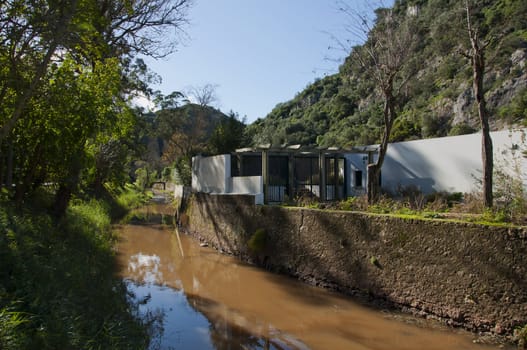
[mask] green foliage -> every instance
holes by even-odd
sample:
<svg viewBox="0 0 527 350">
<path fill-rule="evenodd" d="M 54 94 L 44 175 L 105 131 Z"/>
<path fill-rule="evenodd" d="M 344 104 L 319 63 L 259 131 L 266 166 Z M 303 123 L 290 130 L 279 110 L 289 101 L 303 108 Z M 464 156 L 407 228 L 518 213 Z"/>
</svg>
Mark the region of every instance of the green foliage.
<svg viewBox="0 0 527 350">
<path fill-rule="evenodd" d="M 155 180 L 155 178 L 152 173 L 147 167 L 142 167 L 144 168 L 140 168 L 136 169 L 135 173 L 135 177 L 136 179 L 134 185 L 142 191 L 143 191 L 148 187 L 152 184 L 151 183 Z"/>
<path fill-rule="evenodd" d="M 248 247 L 251 252 L 256 254 L 262 252 L 265 248 L 267 240 L 267 236 L 264 229 L 257 229 L 247 242 Z"/>
<path fill-rule="evenodd" d="M 144 206 L 152 197 L 152 193 L 149 191 L 145 191 L 133 184 L 128 183 L 123 186 L 112 187 L 110 184 L 106 184 L 106 188 L 111 197 L 114 202 L 114 206 L 117 205 L 119 209 L 118 212 L 122 214 L 131 210 Z M 118 219 L 120 215 L 111 214 L 112 219 Z M 116 208 L 110 208 L 111 210 L 116 211 Z"/>
<path fill-rule="evenodd" d="M 520 349 L 527 349 L 527 325 L 526 325 L 522 327 L 518 327 L 514 332 L 514 337 L 518 345 L 519 350 Z"/>
<path fill-rule="evenodd" d="M 181 157 L 176 161 L 175 166 L 177 176 L 176 183 L 182 185 L 189 186 L 191 185 L 192 177 L 191 159 Z"/>
<path fill-rule="evenodd" d="M 123 349 L 144 349 L 148 343 L 146 330 L 139 319 L 133 314 L 134 306 L 128 303 L 125 284 L 113 274 L 114 259 L 112 245 L 115 238 L 111 233 L 107 205 L 98 201 L 83 202 L 75 201 L 59 224 L 45 213 L 36 210 L 16 209 L 4 202 L 0 208 L 0 294 L 0 344 L 1 348 L 48 349 L 66 348 L 71 349 L 98 349 L 102 348 Z"/>
<path fill-rule="evenodd" d="M 459 123 L 461 124 L 457 124 L 451 128 L 448 134 L 450 136 L 470 134 L 475 132 L 478 131 L 471 126 L 465 123 Z"/>
<path fill-rule="evenodd" d="M 182 106 L 162 109 L 156 112 L 151 119 L 144 121 L 150 126 L 151 131 L 145 138 L 150 148 L 153 144 L 159 149 L 149 153 L 143 158 L 148 168 L 160 171 L 168 165 L 175 167 L 177 173 L 175 181 L 180 184 L 190 185 L 191 179 L 191 160 L 193 156 L 200 154 L 223 154 L 232 152 L 236 149 L 247 145 L 246 131 L 244 121 L 239 118 L 238 114 L 232 111 L 227 115 L 212 107 L 188 103 Z M 138 177 L 144 179 L 145 174 L 141 173 Z M 150 178 L 151 182 L 155 178 Z"/>
<path fill-rule="evenodd" d="M 419 135 L 421 129 L 419 124 L 401 116 L 394 122 L 394 123 L 390 140 L 393 142 L 408 140 Z"/>
<path fill-rule="evenodd" d="M 489 208 L 485 208 L 481 216 L 474 221 L 481 222 L 494 224 L 497 223 L 503 223 L 508 221 L 506 213 L 502 210 L 498 210 Z"/>
<path fill-rule="evenodd" d="M 368 207 L 368 204 L 366 196 L 362 196 L 360 197 L 349 197 L 346 199 L 338 203 L 337 207 L 339 210 L 354 211 L 366 211 Z"/>
<path fill-rule="evenodd" d="M 513 123 L 523 122 L 527 126 L 527 88 L 525 88 L 516 95 L 510 103 L 510 104 L 501 108 L 498 113 L 499 117 L 507 121 L 512 124 Z"/>
<path fill-rule="evenodd" d="M 221 119 L 213 131 L 208 142 L 209 144 L 208 149 L 213 154 L 224 154 L 233 152 L 238 148 L 246 146 L 245 133 L 245 125 L 243 121 L 241 121 L 236 113 L 232 112 L 229 115 Z"/>
<path fill-rule="evenodd" d="M 402 205 L 402 203 L 391 199 L 386 196 L 382 196 L 376 203 L 368 206 L 368 211 L 373 213 L 384 214 L 392 213 L 398 211 L 398 210 Z"/>
<path fill-rule="evenodd" d="M 371 265 L 375 266 L 376 267 L 381 268 L 381 265 L 377 258 L 375 256 L 371 256 L 369 260 Z"/>
<path fill-rule="evenodd" d="M 28 317 L 24 313 L 10 310 L 16 309 L 16 307 L 11 307 L 7 306 L 0 308 L 0 347 L 3 349 L 10 349 L 21 348 L 23 345 L 23 340 L 19 335 L 19 331 L 23 325 L 29 322 Z"/>
</svg>

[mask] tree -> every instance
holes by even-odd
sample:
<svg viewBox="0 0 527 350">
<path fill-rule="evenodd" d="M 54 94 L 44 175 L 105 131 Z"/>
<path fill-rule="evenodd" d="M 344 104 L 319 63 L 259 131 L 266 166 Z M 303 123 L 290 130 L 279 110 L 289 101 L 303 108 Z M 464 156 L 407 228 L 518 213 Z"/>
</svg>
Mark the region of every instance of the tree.
<svg viewBox="0 0 527 350">
<path fill-rule="evenodd" d="M 113 169 L 119 169 L 117 162 L 123 161 L 127 132 L 131 127 L 131 113 L 126 103 L 130 93 L 134 90 L 148 91 L 147 85 L 141 83 L 141 77 L 148 77 L 148 72 L 142 60 L 133 60 L 137 54 L 161 58 L 174 51 L 177 41 L 169 34 L 170 29 L 181 34 L 181 26 L 186 23 L 186 12 L 192 0 L 59 0 L 55 1 L 33 0 L 11 0 L 0 3 L 0 175 L 1 185 L 16 183 L 16 198 L 21 200 L 41 183 L 59 184 L 56 194 L 57 215 L 63 212 L 71 194 L 78 186 L 83 173 L 93 171 L 94 186 L 99 187 L 104 179 L 120 177 Z"/>
<path fill-rule="evenodd" d="M 417 16 L 413 14 L 397 14 L 391 9 L 380 8 L 375 11 L 377 17 L 373 22 L 366 16 L 361 14 L 349 5 L 343 2 L 341 9 L 350 19 L 348 31 L 355 39 L 366 38 L 363 45 L 353 47 L 348 60 L 352 60 L 352 69 L 348 74 L 348 78 L 352 80 L 359 76 L 364 77 L 369 76 L 375 84 L 375 88 L 381 95 L 383 102 L 383 131 L 376 162 L 368 165 L 368 199 L 370 203 L 377 201 L 380 193 L 380 172 L 384 161 L 393 124 L 397 116 L 396 108 L 402 89 L 412 75 L 410 57 L 417 40 L 417 32 L 414 21 L 406 16 Z M 341 47 L 349 46 L 350 39 Z"/>
<path fill-rule="evenodd" d="M 156 91 L 155 95 L 154 102 L 161 110 L 177 108 L 181 102 L 188 102 L 184 94 L 178 91 L 174 91 L 168 95 L 163 95 L 160 91 Z"/>
<path fill-rule="evenodd" d="M 206 106 L 212 106 L 219 101 L 216 91 L 219 85 L 213 84 L 206 84 L 202 86 L 194 86 L 189 88 L 187 94 L 193 99 L 195 103 L 203 107 Z"/>
<path fill-rule="evenodd" d="M 245 134 L 245 125 L 244 121 L 239 119 L 239 115 L 232 111 L 226 117 L 222 118 L 212 133 L 209 139 L 209 148 L 212 154 L 224 154 L 232 152 L 241 147 L 246 143 Z"/>
<path fill-rule="evenodd" d="M 473 21 L 473 9 L 469 0 L 465 0 L 466 22 L 468 35 L 470 42 L 470 48 L 466 56 L 470 59 L 473 73 L 473 89 L 477 107 L 482 133 L 482 153 L 483 173 L 482 184 L 483 189 L 484 205 L 490 209 L 493 205 L 493 148 L 489 124 L 489 114 L 487 110 L 483 87 L 485 71 L 485 50 L 491 41 L 482 41 L 480 30 Z"/>
</svg>

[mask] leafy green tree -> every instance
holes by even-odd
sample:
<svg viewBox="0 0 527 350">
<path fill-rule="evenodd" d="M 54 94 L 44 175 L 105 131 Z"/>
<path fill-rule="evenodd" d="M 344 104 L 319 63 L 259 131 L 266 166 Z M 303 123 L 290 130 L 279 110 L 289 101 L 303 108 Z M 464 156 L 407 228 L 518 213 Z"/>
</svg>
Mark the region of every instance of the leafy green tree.
<svg viewBox="0 0 527 350">
<path fill-rule="evenodd" d="M 189 0 L 82 0 L 68 1 L 12 0 L 0 4 L 0 145 L 0 179 L 9 189 L 12 182 L 16 184 L 16 197 L 19 202 L 41 184 L 56 184 L 56 203 L 57 215 L 63 213 L 69 197 L 81 185 L 100 189 L 103 181 L 120 178 L 127 160 L 126 150 L 131 148 L 127 139 L 134 123 L 133 113 L 126 104 L 134 91 L 150 92 L 145 82 L 154 79 L 142 61 L 132 59 L 138 54 L 160 57 L 172 52 L 178 40 L 169 40 L 168 32 L 185 24 Z"/>
<path fill-rule="evenodd" d="M 224 154 L 232 152 L 239 148 L 243 147 L 246 143 L 245 136 L 245 123 L 239 119 L 239 115 L 232 110 L 227 116 L 221 119 L 213 131 L 208 142 L 208 147 L 211 153 L 216 154 Z"/>
</svg>

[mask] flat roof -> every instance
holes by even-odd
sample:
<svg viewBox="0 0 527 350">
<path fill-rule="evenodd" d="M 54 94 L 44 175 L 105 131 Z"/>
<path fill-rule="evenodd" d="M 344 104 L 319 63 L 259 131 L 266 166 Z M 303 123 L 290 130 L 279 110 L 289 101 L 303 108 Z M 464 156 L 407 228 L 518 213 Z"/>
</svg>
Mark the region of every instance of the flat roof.
<svg viewBox="0 0 527 350">
<path fill-rule="evenodd" d="M 324 147 L 313 145 L 302 145 L 298 144 L 288 145 L 281 145 L 263 144 L 255 147 L 252 147 L 236 149 L 234 153 L 256 153 L 264 151 L 272 153 L 283 153 L 306 154 L 316 154 L 323 153 L 327 154 L 360 153 L 364 153 L 377 152 L 378 146 L 374 145 L 366 146 L 360 146 L 344 147 L 344 148 L 332 146 L 328 147 Z"/>
</svg>

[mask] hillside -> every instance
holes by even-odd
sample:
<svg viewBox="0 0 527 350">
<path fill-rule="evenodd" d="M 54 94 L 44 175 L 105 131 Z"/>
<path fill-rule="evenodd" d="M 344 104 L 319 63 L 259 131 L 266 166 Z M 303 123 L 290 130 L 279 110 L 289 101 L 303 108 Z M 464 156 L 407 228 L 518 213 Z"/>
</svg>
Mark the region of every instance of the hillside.
<svg viewBox="0 0 527 350">
<path fill-rule="evenodd" d="M 190 185 L 190 178 L 191 158 L 198 154 L 221 154 L 231 152 L 247 143 L 243 131 L 245 126 L 236 113 L 230 111 L 228 115 L 213 107 L 190 103 L 180 106 L 166 107 L 153 113 L 142 114 L 137 129 L 136 140 L 143 145 L 141 159 L 137 162 L 133 172 L 147 164 L 148 172 L 155 171 L 159 173 L 167 167 L 176 167 L 182 182 Z"/>
<path fill-rule="evenodd" d="M 462 53 L 468 51 L 469 43 L 462 2 L 446 0 L 397 0 L 392 9 L 393 13 L 404 20 L 417 20 L 419 31 L 419 41 L 411 54 L 413 71 L 397 107 L 399 116 L 394 125 L 391 141 L 398 141 L 470 133 L 479 130 L 479 120 L 473 106 L 472 73 L 470 62 Z M 341 66 L 338 73 L 320 79 L 309 85 L 291 100 L 277 105 L 264 119 L 258 119 L 247 128 L 254 144 L 271 143 L 275 144 L 294 143 L 340 146 L 377 143 L 381 135 L 382 102 L 370 77 L 362 74 L 350 55 Z M 527 122 L 527 3 L 523 0 L 478 1 L 476 20 L 486 40 L 490 42 L 486 52 L 485 90 L 488 108 L 491 114 L 491 125 L 493 130 Z"/>
</svg>

